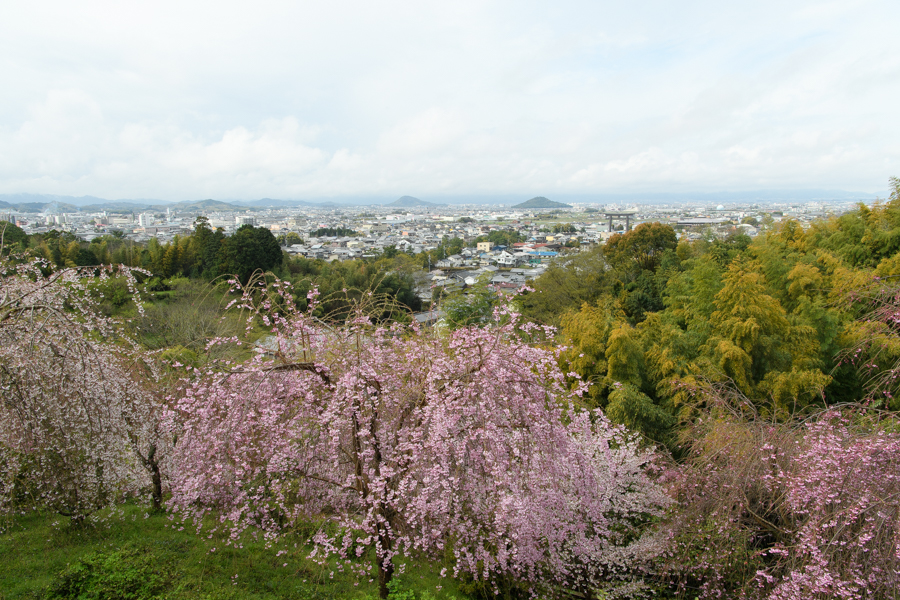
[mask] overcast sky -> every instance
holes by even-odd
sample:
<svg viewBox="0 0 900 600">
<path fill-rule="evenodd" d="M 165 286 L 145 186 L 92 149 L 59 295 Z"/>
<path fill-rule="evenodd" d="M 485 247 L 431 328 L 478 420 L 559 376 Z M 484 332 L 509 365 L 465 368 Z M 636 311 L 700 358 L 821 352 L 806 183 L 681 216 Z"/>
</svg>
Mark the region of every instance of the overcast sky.
<svg viewBox="0 0 900 600">
<path fill-rule="evenodd" d="M 251 2 L 31 0 L 0 2 L 0 193 L 38 193 L 175 200 L 414 195 L 426 199 L 469 194 L 556 195 L 613 192 L 718 191 L 776 188 L 824 188 L 883 193 L 889 176 L 900 176 L 900 4 L 897 0 L 689 2 L 661 1 L 382 1 Z"/>
</svg>

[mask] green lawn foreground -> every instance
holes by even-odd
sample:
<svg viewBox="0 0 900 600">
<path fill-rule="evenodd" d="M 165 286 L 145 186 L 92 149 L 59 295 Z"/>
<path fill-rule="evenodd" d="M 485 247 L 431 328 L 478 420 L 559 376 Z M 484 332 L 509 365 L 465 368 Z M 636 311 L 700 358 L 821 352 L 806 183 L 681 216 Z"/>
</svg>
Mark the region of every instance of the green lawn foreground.
<svg viewBox="0 0 900 600">
<path fill-rule="evenodd" d="M 249 534 L 241 542 L 241 549 L 227 546 L 219 540 L 198 536 L 190 525 L 181 526 L 163 514 L 151 514 L 143 506 L 123 505 L 98 523 L 72 528 L 67 519 L 54 515 L 31 513 L 0 522 L 0 600 L 38 599 L 107 600 L 153 600 L 157 599 L 246 600 L 290 599 L 298 600 L 373 599 L 378 597 L 377 584 L 335 568 L 336 562 L 323 567 L 306 558 L 310 550 L 296 539 L 285 537 L 278 547 L 266 548 L 264 542 L 253 540 Z M 469 597 L 460 592 L 456 579 L 440 577 L 441 564 L 418 564 L 410 562 L 391 595 L 394 600 L 463 600 Z"/>
</svg>

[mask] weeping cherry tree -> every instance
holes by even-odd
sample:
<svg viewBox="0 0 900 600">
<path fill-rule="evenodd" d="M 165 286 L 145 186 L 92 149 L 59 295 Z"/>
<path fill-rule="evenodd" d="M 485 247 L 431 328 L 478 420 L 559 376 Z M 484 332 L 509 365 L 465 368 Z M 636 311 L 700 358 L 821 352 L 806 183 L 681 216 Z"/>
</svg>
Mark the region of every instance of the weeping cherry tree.
<svg viewBox="0 0 900 600">
<path fill-rule="evenodd" d="M 242 364 L 219 364 L 187 378 L 179 397 L 172 400 L 172 434 L 178 436 L 171 507 L 201 526 L 210 514 L 237 539 L 250 526 L 274 537 L 300 523 L 318 522 L 313 557 L 335 557 L 346 567 L 378 578 L 382 597 L 386 597 L 398 554 L 452 558 L 452 573 L 492 581 L 499 579 L 550 590 L 565 587 L 590 595 L 602 587 L 636 586 L 634 567 L 660 550 L 660 543 L 644 526 L 667 506 L 667 498 L 654 480 L 654 456 L 599 414 L 569 410 L 578 391 L 570 392 L 553 352 L 521 342 L 521 334 L 533 329 L 502 308 L 493 327 L 462 328 L 441 336 L 415 327 L 374 325 L 361 312 L 338 328 L 313 319 L 316 293 L 311 291 L 309 311 L 294 311 L 287 282 L 245 288 L 242 306 L 271 329 L 273 335 L 253 360 Z"/>
</svg>

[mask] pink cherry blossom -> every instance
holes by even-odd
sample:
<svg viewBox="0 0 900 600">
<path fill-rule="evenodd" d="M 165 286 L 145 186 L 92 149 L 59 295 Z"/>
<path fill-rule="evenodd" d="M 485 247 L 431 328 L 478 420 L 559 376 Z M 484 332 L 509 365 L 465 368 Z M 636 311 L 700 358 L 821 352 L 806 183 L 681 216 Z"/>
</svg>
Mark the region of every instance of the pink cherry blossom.
<svg viewBox="0 0 900 600">
<path fill-rule="evenodd" d="M 467 573 L 477 578 L 510 577 L 534 586 L 562 586 L 587 593 L 603 586 L 635 585 L 636 569 L 661 549 L 661 541 L 645 525 L 667 507 L 668 499 L 654 479 L 654 455 L 601 415 L 563 409 L 575 403 L 553 351 L 522 343 L 516 315 L 506 309 L 493 327 L 461 329 L 443 336 L 415 327 L 374 325 L 361 313 L 341 327 L 331 327 L 289 307 L 279 314 L 267 313 L 278 350 L 243 364 L 219 364 L 191 377 L 172 401 L 171 434 L 176 435 L 171 508 L 201 525 L 203 516 L 215 515 L 235 539 L 251 525 L 275 535 L 309 520 L 323 524 L 313 537 L 315 560 L 335 555 L 360 574 L 376 570 L 384 597 L 399 552 L 454 557 L 453 574 Z M 256 318 L 265 299 L 257 290 L 246 293 L 240 304 Z M 268 293 L 290 297 L 289 285 L 276 281 Z M 373 568 L 359 562 L 368 549 L 377 556 Z"/>
<path fill-rule="evenodd" d="M 78 520 L 125 497 L 154 489 L 154 501 L 158 506 L 163 480 L 159 466 L 160 444 L 156 427 L 161 410 L 149 388 L 155 378 L 152 362 L 124 333 L 120 323 L 99 314 L 93 292 L 95 285 L 112 276 L 124 278 L 132 292 L 137 292 L 134 271 L 124 268 L 72 268 L 49 273 L 51 267 L 42 261 L 18 263 L 8 261 L 0 265 L 0 511 L 14 510 L 23 504 L 44 506 Z"/>
</svg>

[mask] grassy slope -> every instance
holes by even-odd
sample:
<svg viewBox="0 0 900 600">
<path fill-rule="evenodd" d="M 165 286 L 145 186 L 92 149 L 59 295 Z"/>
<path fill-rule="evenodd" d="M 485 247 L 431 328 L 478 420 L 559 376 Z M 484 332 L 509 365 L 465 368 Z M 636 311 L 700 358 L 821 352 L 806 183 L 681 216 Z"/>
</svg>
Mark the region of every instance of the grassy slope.
<svg viewBox="0 0 900 600">
<path fill-rule="evenodd" d="M 198 536 L 188 527 L 180 530 L 164 515 L 149 515 L 140 507 L 124 506 L 121 513 L 100 524 L 73 529 L 65 519 L 48 515 L 30 514 L 4 523 L 0 541 L 0 600 L 27 598 L 77 598 L 78 584 L 92 577 L 81 598 L 240 599 L 256 600 L 282 598 L 309 600 L 377 598 L 377 584 L 306 559 L 309 549 L 289 538 L 280 548 L 288 553 L 277 556 L 278 548 L 266 548 L 264 543 L 249 538 L 242 540 L 240 549 L 226 546 L 219 541 Z M 463 599 L 454 580 L 439 578 L 440 564 L 410 564 L 399 580 L 404 600 Z"/>
</svg>

